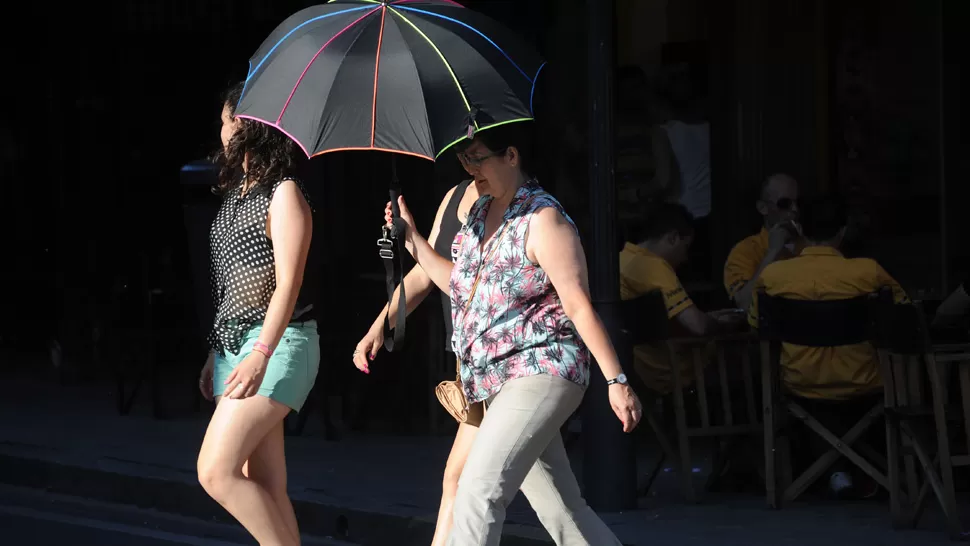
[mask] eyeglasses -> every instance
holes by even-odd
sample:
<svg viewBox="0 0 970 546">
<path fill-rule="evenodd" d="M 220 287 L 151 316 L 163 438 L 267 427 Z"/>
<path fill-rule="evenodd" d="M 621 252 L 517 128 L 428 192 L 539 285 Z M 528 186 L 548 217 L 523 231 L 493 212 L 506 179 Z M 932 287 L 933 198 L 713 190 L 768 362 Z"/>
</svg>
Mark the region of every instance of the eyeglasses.
<svg viewBox="0 0 970 546">
<path fill-rule="evenodd" d="M 460 161 L 463 164 L 470 167 L 479 167 L 485 161 L 490 158 L 505 155 L 508 149 L 508 147 L 499 151 L 491 152 L 487 154 L 473 156 L 461 151 L 457 154 Z"/>
</svg>

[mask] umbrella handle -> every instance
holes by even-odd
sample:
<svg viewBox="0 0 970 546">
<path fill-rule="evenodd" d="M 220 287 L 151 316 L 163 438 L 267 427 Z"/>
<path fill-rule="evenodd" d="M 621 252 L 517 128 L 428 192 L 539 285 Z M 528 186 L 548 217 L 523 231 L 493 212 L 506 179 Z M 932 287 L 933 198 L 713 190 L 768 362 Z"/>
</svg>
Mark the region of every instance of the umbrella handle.
<svg viewBox="0 0 970 546">
<path fill-rule="evenodd" d="M 400 209 L 398 199 L 400 197 L 401 193 L 399 189 L 390 189 L 389 192 L 392 209 L 392 218 L 400 218 Z"/>
<path fill-rule="evenodd" d="M 392 210 L 392 221 L 393 223 L 391 233 L 392 237 L 397 237 L 403 230 L 402 222 L 400 220 L 400 209 L 398 199 L 402 193 L 397 188 L 389 190 L 389 193 Z"/>
<path fill-rule="evenodd" d="M 396 154 L 392 154 L 391 161 L 392 177 L 391 186 L 389 192 L 392 210 L 392 222 L 391 235 L 396 238 L 406 230 L 400 218 L 399 198 L 401 194 L 400 186 L 397 169 L 397 158 Z"/>
</svg>

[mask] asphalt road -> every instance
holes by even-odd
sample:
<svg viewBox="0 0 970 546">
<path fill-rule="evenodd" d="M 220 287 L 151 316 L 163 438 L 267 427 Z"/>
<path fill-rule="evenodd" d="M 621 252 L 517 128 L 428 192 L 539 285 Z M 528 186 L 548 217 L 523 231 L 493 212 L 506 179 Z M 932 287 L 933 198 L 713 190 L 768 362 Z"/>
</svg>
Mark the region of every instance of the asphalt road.
<svg viewBox="0 0 970 546">
<path fill-rule="evenodd" d="M 0 525 L 4 538 L 4 543 L 13 546 L 59 546 L 63 545 L 120 546 L 171 546 L 180 545 L 219 546 L 245 544 L 245 542 L 228 541 L 155 530 L 146 525 L 142 526 L 129 525 L 114 522 L 9 506 L 0 506 Z"/>
<path fill-rule="evenodd" d="M 0 491 L 0 542 L 5 546 L 172 546 L 180 545 L 203 546 L 226 546 L 256 544 L 239 526 L 209 522 L 130 507 L 106 504 L 76 498 L 53 495 L 38 491 L 2 487 Z M 326 539 L 304 537 L 303 543 L 308 546 L 348 546 L 347 543 Z"/>
<path fill-rule="evenodd" d="M 0 527 L 3 531 L 5 543 L 11 546 L 53 546 L 70 545 L 125 546 L 137 545 L 142 546 L 170 546 L 190 544 L 212 546 L 242 543 L 200 538 L 161 532 L 81 518 L 58 517 L 53 514 L 26 512 L 12 512 L 0 507 Z"/>
</svg>

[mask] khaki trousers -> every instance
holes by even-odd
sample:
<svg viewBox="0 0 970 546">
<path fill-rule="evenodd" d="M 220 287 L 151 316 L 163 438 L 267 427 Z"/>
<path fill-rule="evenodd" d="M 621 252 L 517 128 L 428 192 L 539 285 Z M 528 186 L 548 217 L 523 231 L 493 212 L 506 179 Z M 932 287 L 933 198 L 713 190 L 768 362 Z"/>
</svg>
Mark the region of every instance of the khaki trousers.
<svg viewBox="0 0 970 546">
<path fill-rule="evenodd" d="M 453 529 L 448 541 L 450 546 L 490 546 L 499 544 L 507 507 L 520 488 L 557 546 L 617 546 L 621 544 L 606 525 L 587 505 L 581 494 L 560 436 L 560 428 L 580 404 L 584 391 L 579 385 L 556 376 L 544 374 L 511 380 L 504 384 L 501 391 L 489 400 L 488 409 L 461 475 L 455 503 Z"/>
</svg>

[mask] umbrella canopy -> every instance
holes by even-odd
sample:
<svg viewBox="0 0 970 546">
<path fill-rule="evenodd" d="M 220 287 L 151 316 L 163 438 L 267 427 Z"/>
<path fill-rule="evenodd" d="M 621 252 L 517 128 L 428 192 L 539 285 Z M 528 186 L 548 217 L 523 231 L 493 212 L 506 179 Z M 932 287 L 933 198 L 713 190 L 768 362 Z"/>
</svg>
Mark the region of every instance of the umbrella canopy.
<svg viewBox="0 0 970 546">
<path fill-rule="evenodd" d="M 299 144 L 308 157 L 339 150 L 376 150 L 403 153 L 433 160 L 441 153 L 464 138 L 497 125 L 533 119 L 532 104 L 535 82 L 545 63 L 531 47 L 494 20 L 446 0 L 336 1 L 302 10 L 285 20 L 263 43 L 251 60 L 245 88 L 235 115 L 273 125 Z"/>
</svg>

